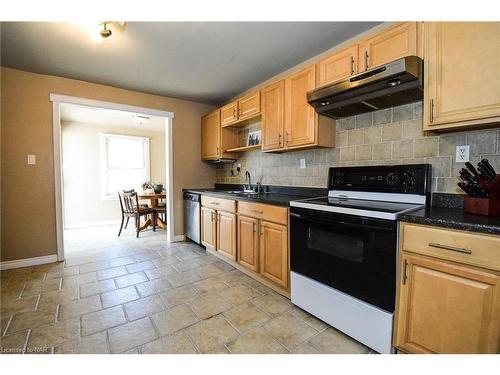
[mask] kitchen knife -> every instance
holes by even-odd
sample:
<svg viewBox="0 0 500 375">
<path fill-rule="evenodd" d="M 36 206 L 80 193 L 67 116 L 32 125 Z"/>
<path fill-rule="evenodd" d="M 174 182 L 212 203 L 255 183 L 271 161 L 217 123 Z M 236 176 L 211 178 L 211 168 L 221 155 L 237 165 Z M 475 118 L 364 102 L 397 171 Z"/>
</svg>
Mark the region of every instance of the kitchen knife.
<svg viewBox="0 0 500 375">
<path fill-rule="evenodd" d="M 490 172 L 494 179 L 495 177 L 496 179 L 496 172 L 494 168 L 491 165 L 487 159 L 482 159 L 481 161 L 482 165 L 486 168 L 486 170 Z"/>
<path fill-rule="evenodd" d="M 471 188 L 464 182 L 458 182 L 458 184 L 457 184 L 467 195 L 471 196 L 475 196 L 475 194 Z"/>
<path fill-rule="evenodd" d="M 465 165 L 472 174 L 477 178 L 479 175 L 478 171 L 476 169 L 470 162 L 466 162 Z"/>
<path fill-rule="evenodd" d="M 470 172 L 464 168 L 462 168 L 459 172 L 461 179 L 471 184 L 475 184 L 476 182 L 476 181 Z"/>
<path fill-rule="evenodd" d="M 478 163 L 478 165 L 477 169 L 482 177 L 484 177 L 488 182 L 492 180 L 492 176 L 491 175 L 481 163 Z"/>
</svg>

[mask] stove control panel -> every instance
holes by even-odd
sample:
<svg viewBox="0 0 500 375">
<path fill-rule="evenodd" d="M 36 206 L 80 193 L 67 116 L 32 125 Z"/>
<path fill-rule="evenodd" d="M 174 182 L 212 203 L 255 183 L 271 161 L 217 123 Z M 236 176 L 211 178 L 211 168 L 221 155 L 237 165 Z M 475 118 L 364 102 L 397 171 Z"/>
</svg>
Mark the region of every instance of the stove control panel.
<svg viewBox="0 0 500 375">
<path fill-rule="evenodd" d="M 332 167 L 329 171 L 329 190 L 346 190 L 415 194 L 425 194 L 430 192 L 431 165 L 427 164 L 419 164 L 417 165 L 377 166 L 345 167 Z"/>
</svg>

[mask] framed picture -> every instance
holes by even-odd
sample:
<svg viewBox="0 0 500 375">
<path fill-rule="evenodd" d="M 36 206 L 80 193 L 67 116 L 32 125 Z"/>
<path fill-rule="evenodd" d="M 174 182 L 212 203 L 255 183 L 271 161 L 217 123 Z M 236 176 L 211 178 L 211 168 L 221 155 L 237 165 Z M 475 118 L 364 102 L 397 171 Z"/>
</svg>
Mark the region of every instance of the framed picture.
<svg viewBox="0 0 500 375">
<path fill-rule="evenodd" d="M 257 145 L 261 144 L 261 130 L 255 130 L 257 131 L 252 131 L 248 133 L 247 140 L 247 146 Z"/>
</svg>

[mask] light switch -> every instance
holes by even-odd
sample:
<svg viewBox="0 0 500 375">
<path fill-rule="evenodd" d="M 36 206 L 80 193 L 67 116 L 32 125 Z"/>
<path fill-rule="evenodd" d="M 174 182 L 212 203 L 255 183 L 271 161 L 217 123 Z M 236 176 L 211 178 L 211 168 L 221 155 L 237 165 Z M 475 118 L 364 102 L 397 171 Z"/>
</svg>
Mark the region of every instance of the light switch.
<svg viewBox="0 0 500 375">
<path fill-rule="evenodd" d="M 305 169 L 306 167 L 306 162 L 304 158 L 303 158 L 301 159 L 300 160 L 300 169 Z"/>
<path fill-rule="evenodd" d="M 30 165 L 36 165 L 36 155 L 27 155 L 27 164 Z"/>
<path fill-rule="evenodd" d="M 470 146 L 468 145 L 459 145 L 457 146 L 456 147 L 456 162 L 464 163 L 469 161 Z"/>
</svg>

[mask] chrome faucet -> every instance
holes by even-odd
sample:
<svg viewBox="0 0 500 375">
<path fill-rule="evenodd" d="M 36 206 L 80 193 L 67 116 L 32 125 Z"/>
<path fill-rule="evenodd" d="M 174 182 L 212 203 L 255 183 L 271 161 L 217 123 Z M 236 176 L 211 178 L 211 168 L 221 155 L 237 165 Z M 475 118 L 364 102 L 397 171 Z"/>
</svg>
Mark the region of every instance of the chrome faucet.
<svg viewBox="0 0 500 375">
<path fill-rule="evenodd" d="M 251 191 L 253 192 L 251 185 L 251 177 L 249 172 L 247 170 L 245 173 L 245 179 L 246 185 L 244 187 L 244 191 L 249 192 L 247 191 Z"/>
</svg>

